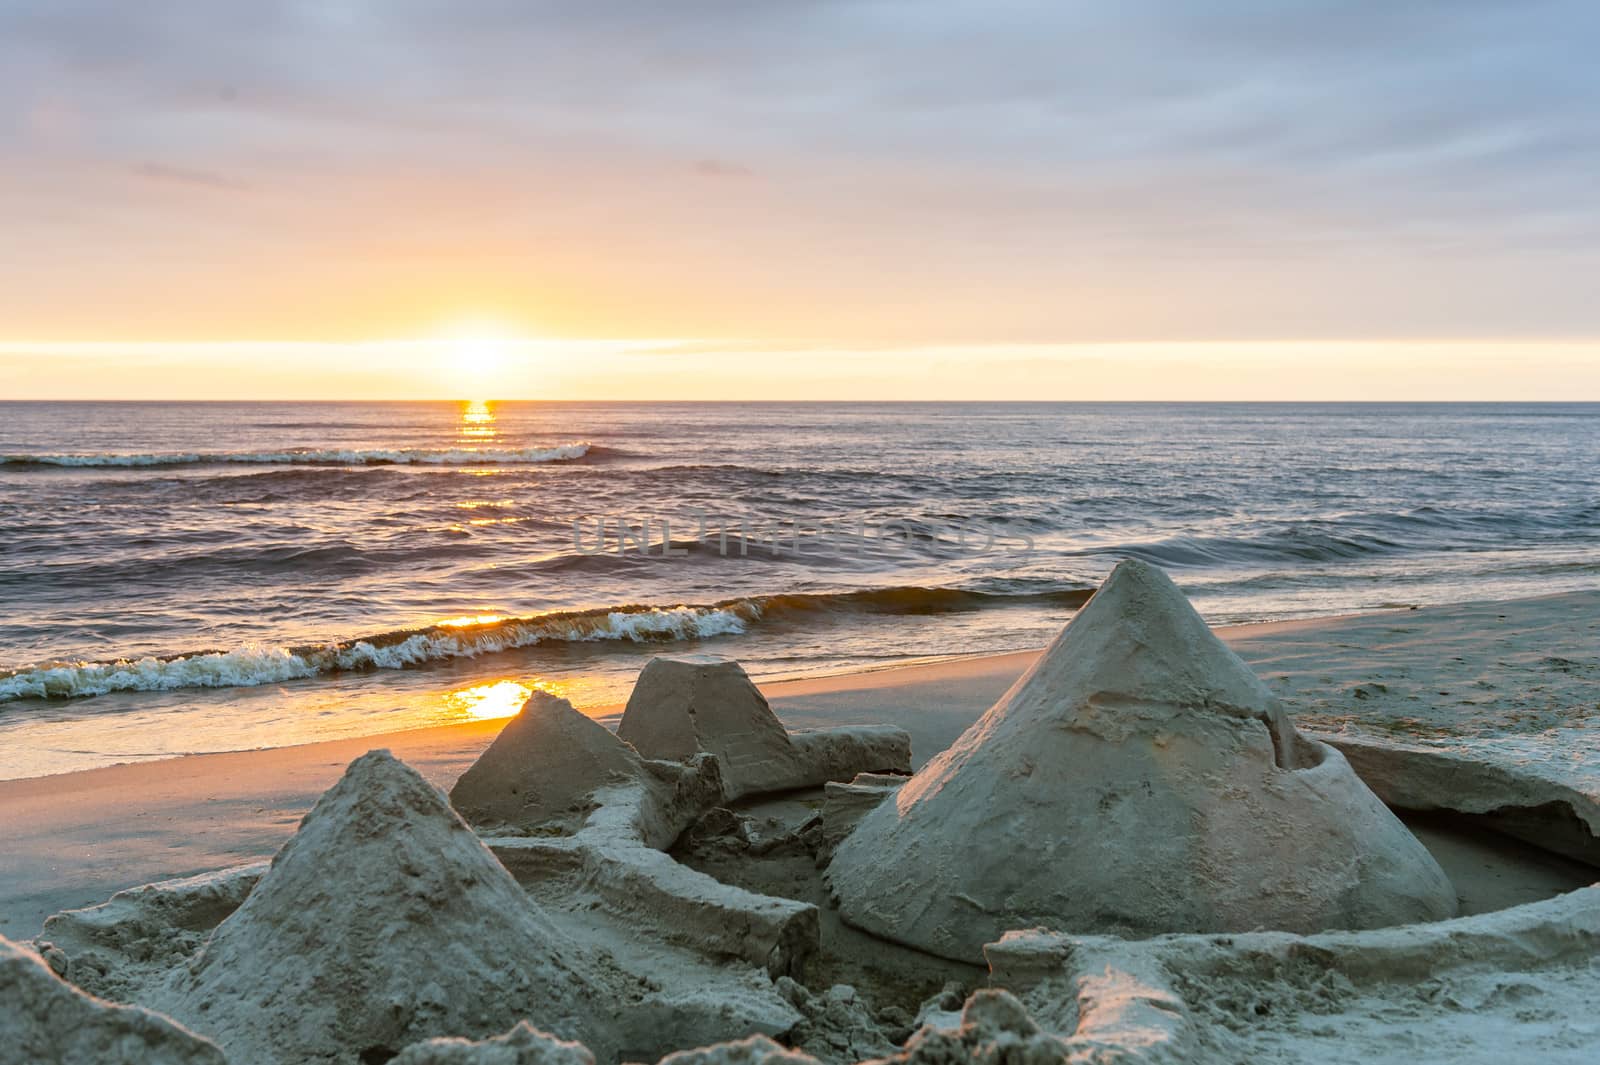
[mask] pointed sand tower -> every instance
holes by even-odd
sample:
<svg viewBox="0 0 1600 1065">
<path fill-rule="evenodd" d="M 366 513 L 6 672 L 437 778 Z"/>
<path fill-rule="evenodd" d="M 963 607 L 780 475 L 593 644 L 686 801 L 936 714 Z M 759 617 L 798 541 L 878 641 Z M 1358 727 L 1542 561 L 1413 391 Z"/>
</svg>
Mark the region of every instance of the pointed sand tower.
<svg viewBox="0 0 1600 1065">
<path fill-rule="evenodd" d="M 1367 788 L 1335 749 L 1300 735 L 1257 675 L 1213 634 L 1169 578 L 1148 563 L 1124 561 L 1031 669 L 984 716 L 863 821 L 839 846 L 828 874 L 846 920 L 868 931 L 942 956 L 975 962 L 1005 930 L 1043 925 L 1057 931 L 1135 934 L 1367 928 L 1450 917 L 1456 910 L 1455 890 L 1430 854 Z"/>
<path fill-rule="evenodd" d="M 527 1017 L 564 1038 L 582 1039 L 604 1059 L 621 988 L 617 975 L 568 938 L 490 853 L 432 785 L 386 751 L 373 751 L 351 762 L 342 779 L 322 796 L 240 908 L 218 926 L 192 963 L 175 972 L 151 1003 L 220 1043 L 232 1061 L 277 1065 L 315 1061 L 350 1065 L 388 1058 L 412 1042 L 443 1035 L 489 1036 Z"/>
</svg>

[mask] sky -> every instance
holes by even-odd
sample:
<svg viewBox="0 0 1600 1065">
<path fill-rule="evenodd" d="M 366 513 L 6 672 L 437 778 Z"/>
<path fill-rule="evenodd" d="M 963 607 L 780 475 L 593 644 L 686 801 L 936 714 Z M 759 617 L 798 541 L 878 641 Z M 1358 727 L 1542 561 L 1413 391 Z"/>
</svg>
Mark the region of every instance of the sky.
<svg viewBox="0 0 1600 1065">
<path fill-rule="evenodd" d="M 499 398 L 1600 399 L 1600 69 L 1600 4 L 1565 2 L 1210 0 L 1206 3 L 778 0 L 155 2 L 0 2 L 0 398 L 409 398 L 482 394 Z"/>
</svg>

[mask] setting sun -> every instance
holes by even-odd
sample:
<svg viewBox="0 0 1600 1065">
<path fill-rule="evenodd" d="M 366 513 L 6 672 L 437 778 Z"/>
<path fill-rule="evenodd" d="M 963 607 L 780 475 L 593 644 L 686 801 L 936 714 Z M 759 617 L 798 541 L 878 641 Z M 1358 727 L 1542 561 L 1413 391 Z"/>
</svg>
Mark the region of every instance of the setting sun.
<svg viewBox="0 0 1600 1065">
<path fill-rule="evenodd" d="M 479 336 L 457 338 L 451 343 L 448 356 L 452 378 L 457 381 L 473 396 L 487 396 L 495 391 L 494 386 L 506 362 L 506 342 L 498 338 Z"/>
</svg>

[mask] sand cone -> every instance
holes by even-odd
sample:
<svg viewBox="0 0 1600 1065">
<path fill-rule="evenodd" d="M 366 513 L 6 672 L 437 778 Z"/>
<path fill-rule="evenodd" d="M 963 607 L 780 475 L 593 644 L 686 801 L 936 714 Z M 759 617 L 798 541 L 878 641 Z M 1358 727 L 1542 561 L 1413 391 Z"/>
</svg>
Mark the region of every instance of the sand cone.
<svg viewBox="0 0 1600 1065">
<path fill-rule="evenodd" d="M 869 931 L 944 956 L 978 962 L 982 946 L 1010 929 L 1041 925 L 1064 932 L 1160 933 L 1365 928 L 1450 917 L 1457 907 L 1453 887 L 1429 853 L 1365 786 L 1335 749 L 1300 735 L 1260 679 L 1212 633 L 1174 584 L 1153 566 L 1131 560 L 1121 564 L 1028 673 L 950 747 L 865 818 L 838 848 L 828 874 L 846 920 Z"/>
<path fill-rule="evenodd" d="M 624 741 L 562 699 L 536 691 L 473 765 L 460 778 L 450 793 L 451 804 L 476 827 L 519 834 L 547 834 L 552 828 L 570 836 L 588 824 L 602 805 L 611 804 L 614 816 L 602 818 L 607 825 L 650 847 L 665 849 L 704 811 L 722 800 L 722 782 L 716 759 L 699 755 L 688 764 L 646 760 Z"/>
<path fill-rule="evenodd" d="M 599 985 L 611 972 L 576 947 L 526 894 L 431 785 L 386 751 L 374 751 L 352 762 L 342 779 L 320 799 L 244 903 L 217 928 L 195 959 L 154 996 L 156 1005 L 220 1043 L 233 1060 L 260 1064 L 384 1060 L 409 1044 L 438 1035 L 488 1036 L 526 1019 L 566 1039 L 581 1039 L 605 1061 L 617 990 Z"/>
<path fill-rule="evenodd" d="M 633 781 L 645 776 L 640 755 L 602 725 L 577 711 L 567 700 L 536 690 L 483 754 L 459 779 L 449 793 L 452 806 L 475 824 L 502 824 L 518 827 L 541 826 L 562 818 L 580 821 L 594 790 L 607 783 Z"/>
</svg>

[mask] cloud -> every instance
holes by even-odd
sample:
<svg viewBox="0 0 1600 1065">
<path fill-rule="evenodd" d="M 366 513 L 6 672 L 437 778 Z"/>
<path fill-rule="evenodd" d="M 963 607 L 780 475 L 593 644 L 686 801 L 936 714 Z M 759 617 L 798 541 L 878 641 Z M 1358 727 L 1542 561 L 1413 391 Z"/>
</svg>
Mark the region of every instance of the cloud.
<svg viewBox="0 0 1600 1065">
<path fill-rule="evenodd" d="M 0 122 L 0 160 L 11 186 L 0 220 L 13 242 L 68 264 L 82 260 L 141 284 L 152 249 L 188 235 L 198 262 L 233 255 L 290 274 L 293 257 L 314 254 L 329 272 L 302 285 L 403 288 L 405 263 L 449 261 L 456 276 L 548 268 L 564 294 L 533 313 L 614 318 L 627 306 L 647 333 L 815 329 L 871 344 L 916 326 L 931 340 L 996 334 L 1035 340 L 1201 335 L 1600 335 L 1600 307 L 1577 281 L 1600 266 L 1600 72 L 1588 50 L 1600 28 L 1600 8 L 1583 0 L 1218 0 L 1200 6 L 1143 0 L 1109 4 L 1008 0 L 808 0 L 794 3 L 363 0 L 318 4 L 14 0 L 0 9 L 0 92 L 17 105 Z M 0 278 L 6 318 L 73 303 L 66 270 Z M 239 277 L 232 299 L 244 320 L 276 320 L 266 279 Z M 105 188 L 106 173 L 145 177 L 145 193 Z M 207 193 L 242 186 L 231 174 L 250 174 L 250 203 Z M 40 219 L 77 217 L 72 238 Z"/>
<path fill-rule="evenodd" d="M 250 188 L 248 183 L 221 173 L 154 162 L 141 162 L 129 168 L 135 176 L 152 181 L 174 183 L 180 185 L 224 191 L 240 191 Z"/>
<path fill-rule="evenodd" d="M 740 164 L 711 158 L 696 160 L 694 167 L 694 172 L 702 176 L 716 178 L 739 178 L 753 176 L 753 171 L 749 168 Z"/>
</svg>

